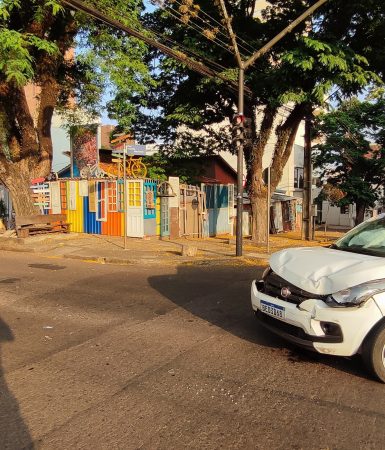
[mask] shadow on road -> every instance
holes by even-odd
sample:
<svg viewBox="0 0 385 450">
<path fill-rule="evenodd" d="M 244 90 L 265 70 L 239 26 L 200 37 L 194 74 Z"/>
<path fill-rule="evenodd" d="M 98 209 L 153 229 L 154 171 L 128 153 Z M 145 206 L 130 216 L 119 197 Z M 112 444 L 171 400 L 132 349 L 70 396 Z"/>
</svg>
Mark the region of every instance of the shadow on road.
<svg viewBox="0 0 385 450">
<path fill-rule="evenodd" d="M 250 293 L 251 281 L 261 275 L 262 269 L 257 267 L 243 268 L 240 271 L 237 267 L 191 266 L 179 266 L 176 274 L 155 276 L 149 277 L 149 284 L 162 295 L 166 297 L 174 303 L 200 318 L 209 322 L 241 338 L 262 346 L 274 348 L 281 348 L 289 350 L 284 354 L 290 363 L 308 363 L 323 364 L 365 379 L 371 378 L 364 369 L 359 357 L 348 358 L 336 357 L 310 352 L 297 347 L 280 338 L 257 323 L 252 312 L 250 302 Z"/>
<path fill-rule="evenodd" d="M 281 339 L 266 333 L 262 327 L 255 321 L 250 302 L 250 288 L 252 280 L 260 276 L 262 269 L 254 266 L 238 268 L 233 266 L 196 266 L 182 265 L 177 268 L 177 274 L 157 275 L 149 277 L 150 286 L 179 307 L 183 308 L 198 317 L 241 338 L 261 345 L 275 348 L 282 347 Z"/>
<path fill-rule="evenodd" d="M 33 449 L 34 447 L 28 428 L 23 419 L 20 410 L 17 400 L 8 388 L 3 371 L 1 363 L 1 347 L 0 350 L 0 449 L 9 450 Z M 0 344 L 11 341 L 14 339 L 12 332 L 6 323 L 0 319 Z"/>
</svg>

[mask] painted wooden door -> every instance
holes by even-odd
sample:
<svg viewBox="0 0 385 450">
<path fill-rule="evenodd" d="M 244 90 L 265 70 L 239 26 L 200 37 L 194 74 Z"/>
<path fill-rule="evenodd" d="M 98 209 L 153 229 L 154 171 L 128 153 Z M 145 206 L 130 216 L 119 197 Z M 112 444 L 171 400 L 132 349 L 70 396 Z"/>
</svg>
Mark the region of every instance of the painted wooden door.
<svg viewBox="0 0 385 450">
<path fill-rule="evenodd" d="M 170 228 L 169 224 L 170 220 L 169 215 L 169 198 L 167 197 L 161 197 L 161 236 L 169 236 L 170 234 Z"/>
<path fill-rule="evenodd" d="M 144 237 L 144 221 L 143 188 L 143 180 L 127 180 L 127 188 L 126 192 L 127 198 L 127 236 L 132 237 Z"/>
<path fill-rule="evenodd" d="M 104 222 L 107 221 L 107 205 L 108 201 L 107 192 L 107 182 L 105 181 L 97 181 L 96 184 L 96 220 Z"/>
</svg>

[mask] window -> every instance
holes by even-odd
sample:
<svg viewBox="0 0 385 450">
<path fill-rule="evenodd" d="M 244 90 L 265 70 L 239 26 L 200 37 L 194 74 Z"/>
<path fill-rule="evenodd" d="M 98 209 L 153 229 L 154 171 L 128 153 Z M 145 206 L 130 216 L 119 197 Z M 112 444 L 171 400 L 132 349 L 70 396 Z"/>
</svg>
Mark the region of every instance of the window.
<svg viewBox="0 0 385 450">
<path fill-rule="evenodd" d="M 116 181 L 111 181 L 109 182 L 108 183 L 108 212 L 116 212 L 117 210 L 117 185 Z"/>
<path fill-rule="evenodd" d="M 96 213 L 96 220 L 99 221 L 103 221 L 103 222 L 107 221 L 107 204 L 108 200 L 107 195 L 107 182 L 103 181 L 96 181 L 97 206 Z"/>
<path fill-rule="evenodd" d="M 66 210 L 67 208 L 67 186 L 66 182 L 60 182 L 60 187 L 61 205 L 63 210 Z"/>
<path fill-rule="evenodd" d="M 340 207 L 340 213 L 343 214 L 348 214 L 349 212 L 349 205 L 344 205 Z"/>
<path fill-rule="evenodd" d="M 141 182 L 137 181 L 133 181 L 129 180 L 127 198 L 127 207 L 142 207 L 142 201 L 141 194 L 142 196 Z"/>
<path fill-rule="evenodd" d="M 69 181 L 68 203 L 68 209 L 73 211 L 77 209 L 77 182 L 75 181 Z"/>
<path fill-rule="evenodd" d="M 124 184 L 123 180 L 118 180 L 117 185 L 118 192 L 117 203 L 117 209 L 119 212 L 123 212 L 124 210 Z"/>
<path fill-rule="evenodd" d="M 304 185 L 303 172 L 303 167 L 295 167 L 294 170 L 294 188 L 299 189 L 303 189 Z"/>
<path fill-rule="evenodd" d="M 146 219 L 151 218 L 155 218 L 156 216 L 156 208 L 157 188 L 157 184 L 153 182 L 146 182 L 144 188 L 144 218 Z"/>
</svg>

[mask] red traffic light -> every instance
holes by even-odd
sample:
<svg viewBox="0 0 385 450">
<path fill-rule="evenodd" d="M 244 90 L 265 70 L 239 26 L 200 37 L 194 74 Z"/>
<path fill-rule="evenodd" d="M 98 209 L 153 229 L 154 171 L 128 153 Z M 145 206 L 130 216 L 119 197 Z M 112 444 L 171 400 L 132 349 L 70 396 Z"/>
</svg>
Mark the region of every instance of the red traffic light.
<svg viewBox="0 0 385 450">
<path fill-rule="evenodd" d="M 235 125 L 240 124 L 244 122 L 245 116 L 242 114 L 238 114 L 233 117 L 233 125 Z"/>
</svg>

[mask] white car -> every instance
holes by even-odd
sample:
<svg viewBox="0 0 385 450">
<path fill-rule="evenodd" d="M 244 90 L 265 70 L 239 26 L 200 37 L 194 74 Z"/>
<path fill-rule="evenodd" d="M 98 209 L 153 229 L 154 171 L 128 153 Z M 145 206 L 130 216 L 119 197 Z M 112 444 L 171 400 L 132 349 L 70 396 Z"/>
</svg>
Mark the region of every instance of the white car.
<svg viewBox="0 0 385 450">
<path fill-rule="evenodd" d="M 270 259 L 270 266 L 265 271 L 261 281 L 253 281 L 251 289 L 252 307 L 261 323 L 269 329 L 295 344 L 329 355 L 351 356 L 360 353 L 369 370 L 385 383 L 385 214 L 375 219 L 371 219 L 354 228 L 329 248 L 315 247 L 287 249 L 273 254 Z"/>
</svg>

